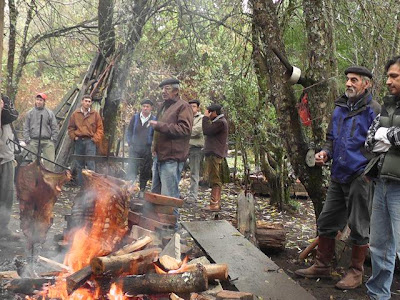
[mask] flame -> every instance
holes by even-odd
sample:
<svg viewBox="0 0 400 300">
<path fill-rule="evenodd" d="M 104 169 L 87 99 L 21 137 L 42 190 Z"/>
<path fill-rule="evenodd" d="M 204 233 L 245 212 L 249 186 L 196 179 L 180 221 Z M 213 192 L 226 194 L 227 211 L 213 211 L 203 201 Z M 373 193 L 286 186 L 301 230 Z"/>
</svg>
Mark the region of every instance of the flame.
<svg viewBox="0 0 400 300">
<path fill-rule="evenodd" d="M 154 262 L 153 264 L 155 268 L 157 274 L 176 274 L 183 273 L 189 270 L 188 269 L 187 265 L 188 266 L 187 262 L 189 261 L 189 257 L 187 256 L 186 255 L 182 262 L 179 268 L 175 270 L 170 270 L 167 272 L 165 271 L 156 264 Z"/>
<path fill-rule="evenodd" d="M 109 293 L 107 295 L 109 300 L 125 300 L 130 298 L 126 297 L 122 290 L 122 288 L 121 286 L 116 284 L 117 283 L 113 283 L 111 286 Z"/>
</svg>

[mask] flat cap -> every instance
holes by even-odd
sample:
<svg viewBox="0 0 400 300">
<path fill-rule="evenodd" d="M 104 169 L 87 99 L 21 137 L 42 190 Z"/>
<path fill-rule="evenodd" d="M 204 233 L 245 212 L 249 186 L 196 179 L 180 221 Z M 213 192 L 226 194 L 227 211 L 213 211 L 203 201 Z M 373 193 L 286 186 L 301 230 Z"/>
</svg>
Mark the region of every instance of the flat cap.
<svg viewBox="0 0 400 300">
<path fill-rule="evenodd" d="M 180 81 L 178 79 L 172 78 L 168 78 L 170 79 L 163 80 L 159 85 L 159 87 L 162 87 L 166 85 L 179 84 L 180 84 Z"/>
<path fill-rule="evenodd" d="M 344 73 L 345 73 L 346 76 L 349 73 L 354 73 L 360 75 L 369 77 L 371 80 L 373 76 L 372 74 L 366 67 L 360 66 L 351 66 L 347 68 Z"/>
<path fill-rule="evenodd" d="M 207 108 L 208 111 L 216 111 L 218 113 L 221 111 L 222 107 L 221 105 L 215 103 L 210 105 Z"/>
<path fill-rule="evenodd" d="M 142 100 L 140 104 L 142 105 L 146 104 L 150 104 L 148 105 L 154 106 L 154 103 L 149 99 L 146 99 Z"/>
<path fill-rule="evenodd" d="M 44 93 L 38 93 L 36 96 L 36 98 L 43 98 L 41 99 L 45 100 L 47 99 L 47 95 Z"/>
<path fill-rule="evenodd" d="M 193 104 L 194 103 L 198 105 L 196 106 L 200 106 L 200 101 L 197 99 L 193 99 L 188 101 L 189 104 Z"/>
</svg>

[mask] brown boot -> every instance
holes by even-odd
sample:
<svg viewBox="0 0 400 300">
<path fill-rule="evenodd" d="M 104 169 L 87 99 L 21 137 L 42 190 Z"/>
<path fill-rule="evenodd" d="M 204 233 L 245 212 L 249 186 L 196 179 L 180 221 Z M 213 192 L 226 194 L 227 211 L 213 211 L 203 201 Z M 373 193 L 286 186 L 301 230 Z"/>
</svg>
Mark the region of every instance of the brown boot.
<svg viewBox="0 0 400 300">
<path fill-rule="evenodd" d="M 310 268 L 296 270 L 295 273 L 297 275 L 308 278 L 331 278 L 331 261 L 333 257 L 334 253 L 335 245 L 335 239 L 322 236 L 319 236 L 319 238 L 316 258 L 314 263 Z"/>
<path fill-rule="evenodd" d="M 204 210 L 213 211 L 220 211 L 221 190 L 222 189 L 218 186 L 214 186 L 213 188 L 212 186 L 211 194 L 210 205 L 204 207 Z"/>
<path fill-rule="evenodd" d="M 356 288 L 362 284 L 363 274 L 363 270 L 364 270 L 363 266 L 365 259 L 368 247 L 368 245 L 353 245 L 352 250 L 351 266 L 344 276 L 336 285 L 337 289 L 347 290 Z"/>
</svg>

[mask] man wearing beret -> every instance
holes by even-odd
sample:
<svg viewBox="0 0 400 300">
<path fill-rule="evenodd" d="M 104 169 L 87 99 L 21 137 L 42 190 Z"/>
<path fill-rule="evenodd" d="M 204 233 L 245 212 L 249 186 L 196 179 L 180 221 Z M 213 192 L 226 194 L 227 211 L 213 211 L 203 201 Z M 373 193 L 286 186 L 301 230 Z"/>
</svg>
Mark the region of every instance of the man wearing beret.
<svg viewBox="0 0 400 300">
<path fill-rule="evenodd" d="M 228 135 L 228 125 L 223 113 L 222 112 L 222 106 L 218 104 L 212 104 L 208 106 L 202 121 L 203 132 L 205 136 L 205 142 L 204 151 L 206 166 L 206 175 L 210 184 L 212 189 L 211 192 L 210 204 L 204 208 L 206 210 L 215 211 L 219 211 L 221 207 L 221 192 L 222 188 L 221 169 L 222 161 L 227 155 L 228 147 L 227 143 Z"/>
<path fill-rule="evenodd" d="M 396 260 L 396 256 L 400 256 L 400 154 L 399 150 L 400 144 L 400 56 L 396 56 L 387 61 L 385 68 L 387 79 L 386 84 L 390 93 L 383 98 L 383 104 L 381 112 L 375 119 L 368 132 L 366 143 L 367 150 L 375 155 L 366 169 L 366 175 L 373 178 L 376 184 L 373 200 L 370 230 L 370 247 L 372 274 L 366 285 L 370 299 L 386 300 L 391 298 L 391 288 Z"/>
<path fill-rule="evenodd" d="M 200 111 L 200 101 L 196 99 L 188 101 L 192 108 L 194 117 L 193 126 L 189 143 L 190 147 L 189 154 L 190 180 L 190 184 L 189 195 L 187 199 L 187 203 L 192 203 L 196 202 L 198 197 L 199 175 L 200 171 L 200 167 L 203 157 L 202 149 L 204 146 L 204 137 L 202 127 L 202 122 L 203 116 Z"/>
<path fill-rule="evenodd" d="M 353 66 L 345 69 L 346 81 L 346 89 L 345 94 L 335 101 L 335 106 L 327 132 L 326 142 L 321 151 L 315 155 L 315 164 L 322 167 L 328 160 L 332 160 L 331 173 L 331 179 L 323 209 L 317 221 L 319 239 L 316 260 L 310 268 L 297 270 L 296 274 L 308 278 L 331 277 L 331 261 L 333 257 L 335 248 L 335 237 L 339 231 L 343 230 L 347 223 L 351 230 L 350 237 L 352 244 L 351 266 L 335 287 L 341 289 L 354 289 L 362 284 L 363 272 L 363 266 L 368 246 L 370 217 L 369 208 L 371 203 L 370 190 L 371 186 L 364 177 L 363 172 L 369 160 L 364 149 L 364 144 L 368 129 L 380 110 L 380 105 L 373 99 L 369 89 L 371 85 L 372 74 L 367 68 L 360 66 Z"/>
<path fill-rule="evenodd" d="M 179 94 L 180 86 L 179 80 L 172 78 L 161 82 L 159 86 L 162 90 L 162 98 L 164 102 L 157 115 L 157 121 L 154 120 L 148 121 L 155 131 L 153 141 L 152 150 L 154 159 L 153 164 L 152 192 L 168 196 L 179 198 L 180 194 L 179 189 L 179 184 L 183 167 L 189 153 L 189 142 L 193 124 L 193 114 L 191 106 L 185 101 L 181 99 Z"/>
<path fill-rule="evenodd" d="M 55 157 L 55 146 L 58 136 L 59 130 L 55 115 L 51 110 L 45 107 L 45 103 L 47 99 L 47 95 L 43 93 L 38 93 L 35 98 L 35 106 L 27 113 L 23 129 L 23 134 L 25 142 L 30 150 L 35 153 L 38 153 L 39 141 L 39 136 L 41 131 L 40 152 L 44 158 L 54 161 Z M 53 164 L 45 160 L 42 162 L 47 170 L 54 171 L 54 164 Z M 42 127 L 40 130 L 40 122 L 42 116 Z M 32 159 L 33 155 L 31 155 Z"/>
<path fill-rule="evenodd" d="M 151 177 L 151 168 L 152 164 L 151 145 L 152 145 L 154 129 L 148 124 L 152 120 L 156 120 L 155 116 L 151 114 L 153 103 L 150 99 L 146 99 L 141 102 L 141 112 L 134 114 L 129 124 L 127 132 L 127 138 L 131 160 L 128 165 L 128 180 L 136 181 L 138 173 L 140 174 L 139 184 L 140 184 L 140 196 L 142 198 L 148 181 Z"/>
</svg>

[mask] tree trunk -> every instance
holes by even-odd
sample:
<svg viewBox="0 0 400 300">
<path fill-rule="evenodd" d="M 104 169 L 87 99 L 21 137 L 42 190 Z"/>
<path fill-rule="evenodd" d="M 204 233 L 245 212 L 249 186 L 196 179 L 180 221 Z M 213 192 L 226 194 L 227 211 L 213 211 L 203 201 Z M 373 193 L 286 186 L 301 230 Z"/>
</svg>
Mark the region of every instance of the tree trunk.
<svg viewBox="0 0 400 300">
<path fill-rule="evenodd" d="M 6 92 L 9 96 L 11 100 L 16 100 L 11 96 L 13 89 L 13 84 L 14 66 L 16 46 L 16 36 L 17 32 L 16 31 L 18 12 L 15 4 L 15 0 L 8 0 L 9 12 L 9 23 L 10 23 L 8 48 L 7 69 L 7 73 Z"/>
<path fill-rule="evenodd" d="M 0 0 L 0 63 L 1 61 L 0 68 L 0 74 L 2 74 L 2 65 L 3 57 L 4 39 L 4 16 L 5 0 Z M 0 86 L 2 86 L 2 83 L 0 78 Z M 2 75 L 1 77 L 3 77 Z"/>
<path fill-rule="evenodd" d="M 115 31 L 113 25 L 113 16 L 114 0 L 99 0 L 98 9 L 98 21 L 99 39 L 99 43 L 100 53 L 105 57 L 107 57 L 114 53 L 115 47 Z"/>
</svg>

